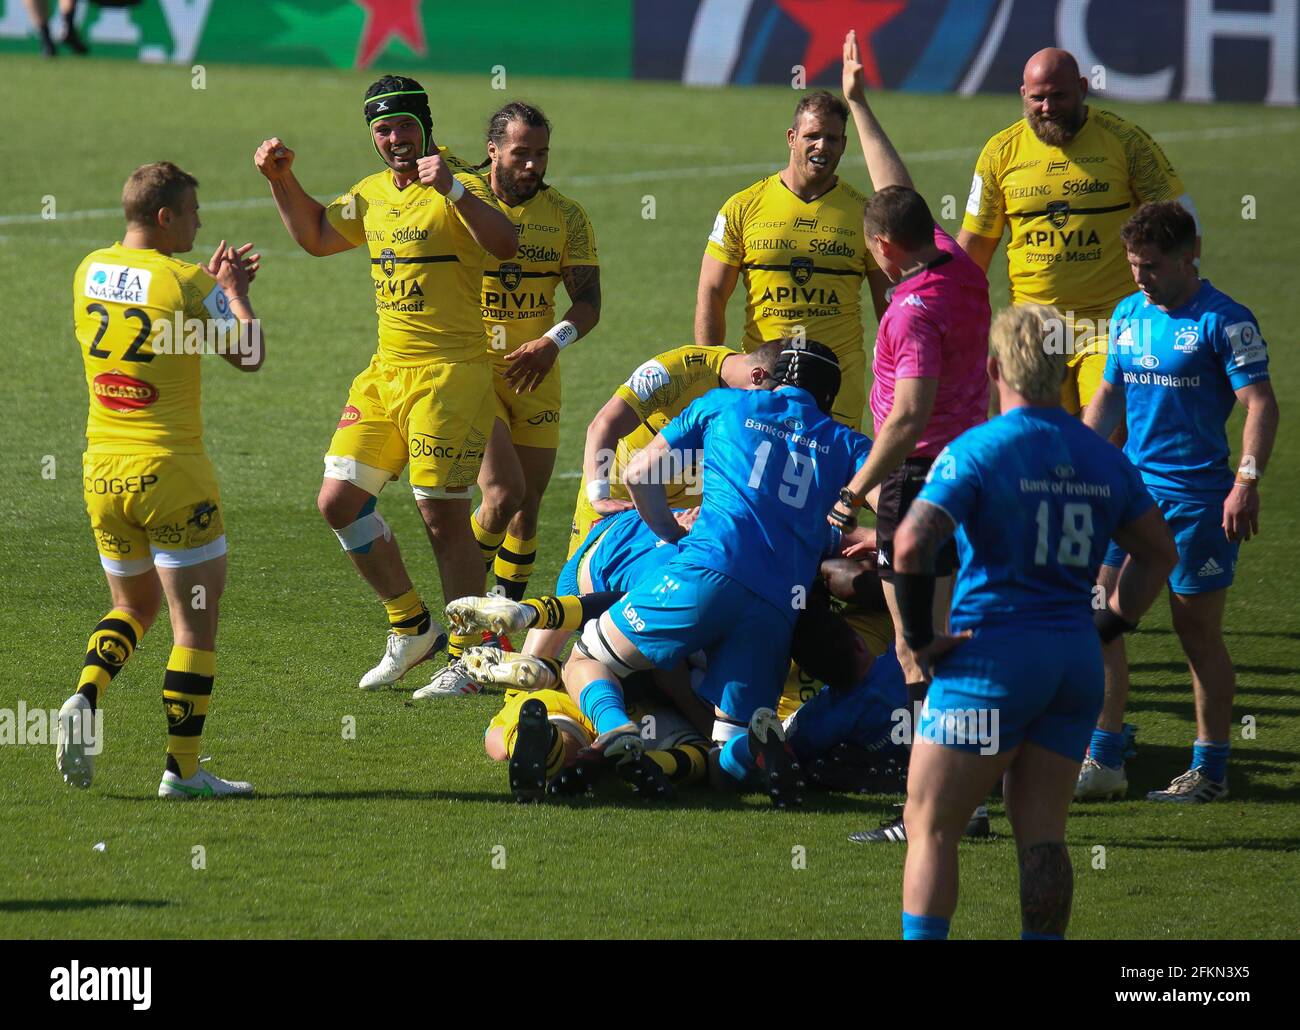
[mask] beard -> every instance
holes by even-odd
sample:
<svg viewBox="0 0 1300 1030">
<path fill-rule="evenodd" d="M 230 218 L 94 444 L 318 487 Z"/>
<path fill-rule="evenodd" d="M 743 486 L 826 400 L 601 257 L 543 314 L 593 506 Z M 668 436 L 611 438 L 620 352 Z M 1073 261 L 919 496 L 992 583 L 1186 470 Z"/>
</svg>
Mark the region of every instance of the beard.
<svg viewBox="0 0 1300 1030">
<path fill-rule="evenodd" d="M 539 176 L 531 182 L 521 183 L 518 174 L 502 165 L 498 165 L 495 170 L 496 179 L 501 188 L 512 201 L 512 206 L 530 199 L 540 190 L 543 184 L 543 176 Z"/>
<path fill-rule="evenodd" d="M 1084 117 L 1084 109 L 1082 105 L 1071 112 L 1059 115 L 1054 118 L 1038 115 L 1027 109 L 1025 116 L 1032 130 L 1040 141 L 1050 146 L 1062 146 L 1069 143 L 1077 134 L 1083 125 Z"/>
</svg>

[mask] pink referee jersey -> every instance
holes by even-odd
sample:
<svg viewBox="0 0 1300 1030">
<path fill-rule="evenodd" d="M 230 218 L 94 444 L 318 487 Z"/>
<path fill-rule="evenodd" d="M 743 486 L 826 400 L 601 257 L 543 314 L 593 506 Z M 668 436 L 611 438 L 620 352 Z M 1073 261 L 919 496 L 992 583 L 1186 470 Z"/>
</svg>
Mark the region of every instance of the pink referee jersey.
<svg viewBox="0 0 1300 1030">
<path fill-rule="evenodd" d="M 878 326 L 870 404 L 876 433 L 892 409 L 896 380 L 907 378 L 935 378 L 939 382 L 933 411 L 910 457 L 933 457 L 962 432 L 986 420 L 990 398 L 986 363 L 991 315 L 987 277 L 950 236 L 936 224 L 934 240 L 943 253 L 920 271 L 899 282 L 891 291 L 890 303 Z"/>
</svg>

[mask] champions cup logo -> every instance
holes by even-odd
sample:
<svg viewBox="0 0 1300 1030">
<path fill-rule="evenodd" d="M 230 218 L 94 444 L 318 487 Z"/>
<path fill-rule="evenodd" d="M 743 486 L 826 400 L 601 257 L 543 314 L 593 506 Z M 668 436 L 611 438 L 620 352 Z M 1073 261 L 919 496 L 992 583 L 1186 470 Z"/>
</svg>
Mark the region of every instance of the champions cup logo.
<svg viewBox="0 0 1300 1030">
<path fill-rule="evenodd" d="M 129 411 L 143 409 L 154 403 L 158 397 L 158 390 L 152 384 L 115 371 L 96 375 L 92 382 L 92 391 L 97 400 L 108 409 L 116 411 Z"/>
<path fill-rule="evenodd" d="M 169 698 L 164 700 L 164 709 L 170 727 L 175 727 L 189 718 L 193 710 L 193 703 L 187 700 L 173 699 Z"/>
<path fill-rule="evenodd" d="M 1046 206 L 1046 215 L 1052 225 L 1057 229 L 1063 229 L 1068 222 L 1070 211 L 1069 202 L 1061 201 L 1051 201 Z"/>
<path fill-rule="evenodd" d="M 513 290 L 517 288 L 522 280 L 522 269 L 520 265 L 516 263 L 510 262 L 501 265 L 499 271 L 499 278 L 503 286 L 507 290 Z"/>
<path fill-rule="evenodd" d="M 122 666 L 128 658 L 128 648 L 125 641 L 120 638 L 112 636 L 101 636 L 96 643 L 96 652 L 100 658 L 114 666 Z"/>
<path fill-rule="evenodd" d="M 381 252 L 379 262 L 382 271 L 386 277 L 390 278 L 395 274 L 396 260 L 396 253 L 390 248 L 384 248 Z"/>
<path fill-rule="evenodd" d="M 359 420 L 361 414 L 358 408 L 348 404 L 343 410 L 337 428 L 346 428 Z"/>
<path fill-rule="evenodd" d="M 796 285 L 803 286 L 811 279 L 813 272 L 813 262 L 811 258 L 803 257 L 796 257 L 790 261 L 790 273 Z"/>
</svg>

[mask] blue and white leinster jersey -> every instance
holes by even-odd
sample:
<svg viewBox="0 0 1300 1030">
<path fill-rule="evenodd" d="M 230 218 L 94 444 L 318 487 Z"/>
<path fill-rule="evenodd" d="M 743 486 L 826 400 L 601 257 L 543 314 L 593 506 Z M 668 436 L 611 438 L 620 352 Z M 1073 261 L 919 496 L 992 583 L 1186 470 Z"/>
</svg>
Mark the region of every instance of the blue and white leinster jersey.
<svg viewBox="0 0 1300 1030">
<path fill-rule="evenodd" d="M 1140 290 L 1119 302 L 1111 319 L 1109 355 L 1104 375 L 1107 381 L 1123 389 L 1127 407 L 1128 439 L 1124 453 L 1137 466 L 1152 493 L 1165 499 L 1190 501 L 1221 498 L 1233 485 L 1225 426 L 1236 399 L 1234 390 L 1269 378 L 1267 347 L 1252 313 L 1213 286 L 1205 279 L 1190 303 L 1168 312 L 1148 302 Z"/>
<path fill-rule="evenodd" d="M 951 623 L 958 630 L 989 624 L 1028 624 L 1066 629 L 1090 622 L 1092 587 L 1113 532 L 1145 514 L 1154 504 L 1135 467 L 1112 445 L 1061 408 L 1018 407 L 961 435 L 939 454 L 917 499 L 945 509 L 956 525 L 960 565 L 954 592 Z"/>
<path fill-rule="evenodd" d="M 785 385 L 773 391 L 712 390 L 694 402 L 660 432 L 670 449 L 697 453 L 703 494 L 700 514 L 690 533 L 678 543 L 682 561 L 727 575 L 782 611 L 793 622 L 798 613 L 792 606 L 794 587 L 808 587 L 833 534 L 825 516 L 870 450 L 870 439 L 822 414 L 806 390 Z"/>
</svg>

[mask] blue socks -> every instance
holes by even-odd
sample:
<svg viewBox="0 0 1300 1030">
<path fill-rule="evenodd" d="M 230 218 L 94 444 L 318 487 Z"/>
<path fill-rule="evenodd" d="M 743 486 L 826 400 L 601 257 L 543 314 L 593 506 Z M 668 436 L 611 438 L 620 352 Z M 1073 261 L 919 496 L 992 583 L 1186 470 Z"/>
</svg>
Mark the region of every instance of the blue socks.
<svg viewBox="0 0 1300 1030">
<path fill-rule="evenodd" d="M 1223 783 L 1226 779 L 1226 769 L 1230 748 L 1230 742 L 1219 743 L 1196 740 L 1193 745 L 1193 754 L 1191 768 L 1200 768 L 1205 776 L 1217 783 Z"/>
<path fill-rule="evenodd" d="M 918 916 L 903 912 L 902 917 L 903 940 L 946 940 L 949 932 L 949 920 L 938 917 L 926 916 Z"/>
<path fill-rule="evenodd" d="M 1114 733 L 1094 728 L 1089 747 L 1089 752 L 1092 758 L 1101 765 L 1116 769 L 1123 764 L 1125 738 L 1123 733 Z"/>
<path fill-rule="evenodd" d="M 748 735 L 743 733 L 734 737 L 722 746 L 719 759 L 721 769 L 734 779 L 743 782 L 755 765 L 753 757 L 748 745 Z"/>
<path fill-rule="evenodd" d="M 580 692 L 580 706 L 582 711 L 591 721 L 598 735 L 625 724 L 631 721 L 626 710 L 623 696 L 617 685 L 608 680 L 598 680 L 591 683 Z"/>
</svg>

